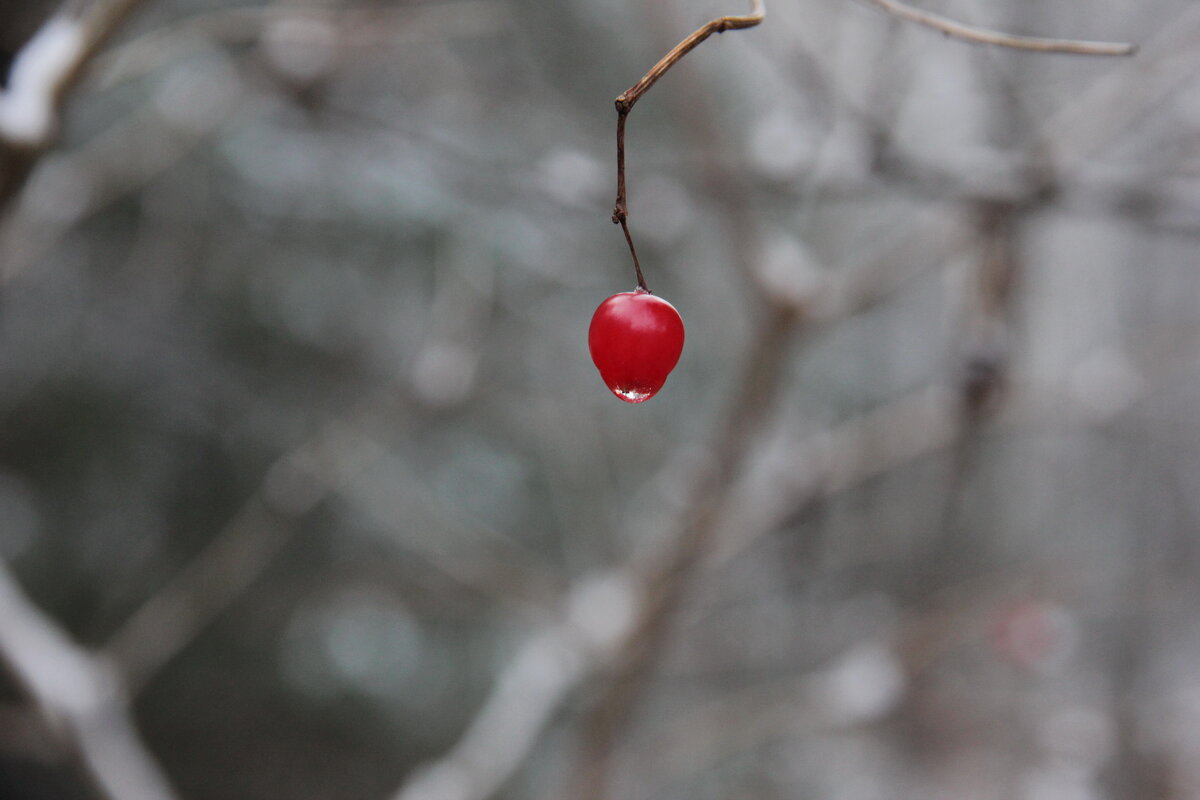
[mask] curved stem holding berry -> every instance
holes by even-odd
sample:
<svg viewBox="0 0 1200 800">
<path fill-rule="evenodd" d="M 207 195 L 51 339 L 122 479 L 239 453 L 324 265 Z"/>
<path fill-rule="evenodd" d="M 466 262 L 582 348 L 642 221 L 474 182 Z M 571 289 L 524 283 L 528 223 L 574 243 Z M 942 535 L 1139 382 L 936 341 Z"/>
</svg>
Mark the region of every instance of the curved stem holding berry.
<svg viewBox="0 0 1200 800">
<path fill-rule="evenodd" d="M 651 293 L 645 281 L 636 250 L 629 231 L 628 224 L 623 216 L 620 221 L 624 235 L 629 247 L 632 256 L 637 282 L 637 289 L 642 292 Z"/>
<path fill-rule="evenodd" d="M 612 223 L 621 225 L 632 256 L 639 290 L 650 292 L 646 284 L 628 225 L 628 207 L 626 187 L 624 142 L 626 118 L 638 99 L 679 60 L 711 35 L 729 30 L 753 27 L 761 22 L 765 16 L 764 0 L 752 0 L 753 6 L 750 14 L 742 16 L 725 16 L 712 20 L 684 39 L 655 64 L 637 83 L 616 98 L 614 102 L 618 114 L 617 127 L 617 195 L 612 215 Z"/>
</svg>

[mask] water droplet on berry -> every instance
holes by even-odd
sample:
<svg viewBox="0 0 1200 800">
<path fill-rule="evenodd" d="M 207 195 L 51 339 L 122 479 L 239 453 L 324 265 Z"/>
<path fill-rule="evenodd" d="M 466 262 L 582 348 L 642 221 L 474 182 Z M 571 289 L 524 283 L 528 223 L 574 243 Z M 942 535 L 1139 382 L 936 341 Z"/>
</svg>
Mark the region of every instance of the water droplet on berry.
<svg viewBox="0 0 1200 800">
<path fill-rule="evenodd" d="M 649 399 L 656 393 L 652 391 L 645 391 L 634 388 L 619 387 L 612 387 L 613 393 L 621 399 L 631 403 L 639 403 Z"/>
</svg>

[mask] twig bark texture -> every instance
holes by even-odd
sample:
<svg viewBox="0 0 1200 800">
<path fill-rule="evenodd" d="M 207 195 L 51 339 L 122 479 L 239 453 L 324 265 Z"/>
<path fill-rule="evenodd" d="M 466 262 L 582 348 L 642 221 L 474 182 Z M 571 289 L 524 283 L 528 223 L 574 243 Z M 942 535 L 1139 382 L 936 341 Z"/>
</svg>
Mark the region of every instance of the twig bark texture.
<svg viewBox="0 0 1200 800">
<path fill-rule="evenodd" d="M 765 8 L 763 0 L 753 0 L 752 12 L 743 16 L 723 16 L 710 21 L 687 37 L 672 49 L 629 89 L 617 97 L 614 101 L 618 116 L 617 125 L 617 195 L 612 215 L 612 223 L 621 225 L 634 263 L 638 288 L 644 291 L 648 290 L 627 222 L 628 210 L 625 170 L 625 148 L 624 144 L 626 119 L 636 102 L 670 69 L 683 57 L 712 35 L 729 30 L 750 28 L 762 22 L 765 17 Z"/>
</svg>

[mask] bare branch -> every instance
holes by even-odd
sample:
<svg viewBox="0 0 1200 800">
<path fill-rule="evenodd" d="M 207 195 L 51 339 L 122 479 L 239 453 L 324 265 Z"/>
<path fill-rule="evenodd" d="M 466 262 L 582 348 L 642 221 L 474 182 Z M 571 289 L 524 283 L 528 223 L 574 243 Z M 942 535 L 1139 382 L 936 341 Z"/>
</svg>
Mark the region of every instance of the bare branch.
<svg viewBox="0 0 1200 800">
<path fill-rule="evenodd" d="M 8 88 L 0 95 L 0 139 L 11 147 L 39 149 L 47 145 L 56 128 L 61 104 L 66 94 L 78 80 L 87 64 L 141 0 L 111 0 L 91 3 L 80 14 L 67 10 L 53 15 L 22 49 L 15 59 L 10 75 Z"/>
<path fill-rule="evenodd" d="M 757 540 L 783 526 L 805 508 L 921 458 L 945 452 L 957 444 L 961 436 L 962 387 L 951 384 L 934 384 L 886 402 L 871 410 L 816 435 L 775 448 L 786 455 L 756 460 L 764 466 L 746 479 L 722 521 L 722 535 L 704 569 L 711 570 L 731 560 Z M 1068 380 L 1056 385 L 1011 378 L 1005 403 L 992 415 L 980 420 L 981 434 L 1019 434 L 1034 431 L 1080 431 L 1108 425 L 1129 411 L 1156 388 L 1194 363 L 1195 337 L 1180 337 L 1173 352 L 1165 353 L 1147 344 L 1137 370 L 1130 367 L 1129 385 L 1110 402 L 1100 406 Z M 1115 358 L 1123 364 L 1125 355 L 1099 348 L 1082 356 L 1075 364 L 1082 365 L 1098 358 Z"/>
<path fill-rule="evenodd" d="M 640 569 L 633 566 L 644 594 L 632 627 L 614 655 L 612 667 L 583 722 L 583 742 L 568 795 L 579 800 L 599 800 L 606 795 L 612 757 L 621 733 L 633 712 L 671 630 L 672 621 L 698 566 L 707 558 L 737 475 L 745 468 L 755 440 L 771 416 L 772 407 L 785 379 L 784 363 L 790 351 L 789 345 L 803 318 L 798 308 L 774 306 L 746 348 L 745 365 L 725 413 L 718 424 L 709 467 L 694 479 L 676 525 L 660 553 Z"/>
<path fill-rule="evenodd" d="M 572 690 L 604 667 L 613 666 L 587 724 L 589 738 L 580 759 L 573 798 L 596 797 L 603 792 L 613 733 L 623 724 L 665 637 L 674 611 L 692 573 L 706 553 L 731 475 L 738 471 L 782 381 L 781 361 L 799 317 L 792 310 L 776 309 L 747 350 L 750 355 L 740 394 L 729 406 L 714 447 L 713 465 L 693 487 L 694 502 L 686 504 L 685 517 L 658 557 L 644 567 L 640 560 L 608 573 L 583 579 L 570 590 L 561 616 L 534 633 L 495 683 L 491 694 L 455 746 L 443 758 L 417 771 L 394 796 L 394 800 L 485 800 L 494 794 L 530 754 L 541 730 Z"/>
<path fill-rule="evenodd" d="M 390 393 L 381 398 L 366 399 L 361 407 L 328 423 L 313 436 L 280 456 L 267 470 L 262 482 L 227 524 L 172 579 L 131 615 L 110 639 L 105 650 L 124 672 L 130 691 L 136 694 L 164 665 L 173 659 L 266 571 L 299 530 L 302 518 L 332 495 L 345 492 L 353 501 L 363 501 L 347 489 L 349 483 L 384 459 L 387 451 L 362 429 L 376 419 L 395 413 L 394 398 Z M 502 594 L 498 578 L 475 566 L 461 565 L 429 548 L 419 549 L 420 554 L 452 578 L 498 600 L 530 604 L 536 592 L 550 593 L 548 577 L 519 560 L 514 546 L 494 534 L 488 540 L 492 548 L 507 544 L 504 577 L 510 579 L 509 597 Z M 472 531 L 477 536 L 488 536 L 489 530 Z"/>
<path fill-rule="evenodd" d="M 111 664 L 75 645 L 59 626 L 28 599 L 5 564 L 0 564 L 0 655 L 51 728 L 59 732 L 78 755 L 83 766 L 101 794 L 110 800 L 172 800 L 176 794 L 140 738 L 130 717 L 122 684 Z"/>
<path fill-rule="evenodd" d="M 765 19 L 765 8 L 763 0 L 752 0 L 753 6 L 751 13 L 743 16 L 723 16 L 710 21 L 687 37 L 672 49 L 635 84 L 628 90 L 616 98 L 615 103 L 619 112 L 627 114 L 642 95 L 670 69 L 678 61 L 714 33 L 720 33 L 728 30 L 754 27 Z"/>
<path fill-rule="evenodd" d="M 765 17 L 764 0 L 752 0 L 753 6 L 750 14 L 742 16 L 723 16 L 710 21 L 687 37 L 664 56 L 634 85 L 614 100 L 618 114 L 617 131 L 617 180 L 618 190 L 612 216 L 613 223 L 621 225 L 633 259 L 638 288 L 648 291 L 627 222 L 628 210 L 626 187 L 624 141 L 626 117 L 641 96 L 684 56 L 713 34 L 735 29 L 744 29 L 758 25 Z"/>
<path fill-rule="evenodd" d="M 1089 166 L 1097 151 L 1151 113 L 1153 109 L 1192 78 L 1200 67 L 1200 5 L 1190 5 L 1174 18 L 1164 23 L 1139 51 L 1138 59 L 1124 68 L 1112 70 L 1096 81 L 1073 102 L 1049 119 L 1040 134 L 1038 147 L 1046 152 L 1060 174 Z"/>
<path fill-rule="evenodd" d="M 67 94 L 79 80 L 88 64 L 141 0 L 98 0 L 88 4 L 80 11 L 69 8 L 52 16 L 18 53 L 9 75 L 8 87 L 0 95 L 0 209 L 7 205 L 23 184 L 38 154 L 50 144 L 57 130 L 61 108 Z"/>
<path fill-rule="evenodd" d="M 233 517 L 186 566 L 124 622 L 108 642 L 106 652 L 124 670 L 134 694 L 163 666 L 172 659 L 259 577 L 297 533 L 300 519 L 369 464 L 377 448 L 354 428 L 373 407 L 368 404 L 344 418 L 338 418 L 277 459 L 267 471 L 262 483 Z"/>
<path fill-rule="evenodd" d="M 941 15 L 920 10 L 897 0 L 866 0 L 898 18 L 928 27 L 952 37 L 971 42 L 1037 52 L 1103 56 L 1129 56 L 1137 52 L 1137 46 L 1129 43 L 1102 42 L 1015 35 L 962 23 Z"/>
<path fill-rule="evenodd" d="M 638 695 L 636 690 L 665 634 L 674 603 L 697 568 L 709 573 L 782 524 L 803 505 L 841 493 L 885 472 L 952 446 L 958 435 L 959 391 L 950 385 L 933 385 L 901 397 L 786 450 L 792 455 L 737 487 L 722 479 L 722 495 L 737 494 L 723 511 L 713 506 L 713 498 L 694 511 L 693 525 L 671 543 L 659 566 L 639 572 L 634 565 L 583 579 L 569 592 L 562 615 L 532 634 L 495 683 L 491 693 L 458 742 L 445 756 L 416 771 L 394 796 L 392 800 L 485 800 L 495 794 L 536 746 L 538 735 L 572 690 L 610 665 L 614 668 L 599 694 L 590 723 L 600 734 L 621 721 Z M 1102 425 L 1129 408 L 1141 395 L 1132 393 L 1125 402 L 1096 413 L 1063 394 L 1058 387 L 1021 386 L 1017 400 L 992 424 L 1011 431 L 1049 424 L 1071 427 Z M 581 764 L 570 797 L 590 797 L 604 786 L 587 783 L 597 779 L 596 767 L 607 760 L 607 752 L 588 749 Z M 758 425 L 752 424 L 736 437 L 746 443 Z M 721 532 L 713 548 L 698 540 Z"/>
<path fill-rule="evenodd" d="M 492 687 L 492 692 L 459 741 L 444 757 L 416 771 L 394 796 L 394 800 L 485 800 L 493 795 L 527 757 L 543 728 L 568 694 L 610 656 L 615 646 L 627 636 L 631 628 L 636 600 L 632 576 L 621 570 L 581 579 L 569 593 L 564 614 L 530 637 Z"/>
</svg>

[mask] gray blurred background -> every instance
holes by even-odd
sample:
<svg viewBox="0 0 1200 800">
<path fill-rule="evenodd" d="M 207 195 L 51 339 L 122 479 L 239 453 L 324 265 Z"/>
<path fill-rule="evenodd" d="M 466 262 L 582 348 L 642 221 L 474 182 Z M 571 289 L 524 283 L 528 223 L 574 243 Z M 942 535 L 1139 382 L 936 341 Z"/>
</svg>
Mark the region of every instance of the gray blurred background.
<svg viewBox="0 0 1200 800">
<path fill-rule="evenodd" d="M 714 0 L 144 1 L 93 59 L 65 103 L 63 129 L 9 198 L 0 221 L 0 552 L 10 571 L 0 603 L 0 798 L 19 800 L 358 800 L 583 799 L 1068 800 L 1200 798 L 1200 255 L 1200 6 L 1188 0 L 926 0 L 920 7 L 1007 31 L 1139 43 L 1133 59 L 1019 53 L 955 41 L 852 0 L 772 0 L 762 26 L 712 37 L 654 87 L 628 118 L 629 219 L 651 287 L 681 310 L 689 337 L 679 366 L 653 401 L 630 407 L 608 394 L 586 352 L 586 325 L 605 296 L 634 288 L 625 241 L 609 219 L 615 187 L 613 99 L 692 29 L 742 5 Z M 10 55 L 50 11 L 7 1 L 0 17 Z M 122 791 L 121 774 L 143 767 L 160 772 Z"/>
</svg>

